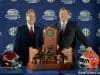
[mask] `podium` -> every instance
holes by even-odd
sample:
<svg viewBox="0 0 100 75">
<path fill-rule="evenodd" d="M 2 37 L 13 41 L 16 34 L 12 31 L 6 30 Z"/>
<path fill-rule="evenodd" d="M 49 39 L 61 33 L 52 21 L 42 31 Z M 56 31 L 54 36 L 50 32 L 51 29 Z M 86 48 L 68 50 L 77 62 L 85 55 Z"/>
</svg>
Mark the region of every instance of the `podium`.
<svg viewBox="0 0 100 75">
<path fill-rule="evenodd" d="M 29 58 L 30 59 L 34 61 L 35 62 L 30 63 L 32 62 L 28 62 L 27 67 L 32 70 L 48 69 L 57 69 L 55 70 L 60 69 L 70 69 L 72 67 L 73 63 L 71 62 L 64 63 L 65 57 L 62 53 L 61 50 L 57 50 L 58 37 L 58 33 L 57 29 L 53 26 L 48 26 L 45 30 L 44 28 L 43 35 L 43 43 L 42 50 L 34 57 L 32 57 L 32 51 L 33 50 L 28 50 L 30 51 L 29 54 L 30 55 L 31 55 Z"/>
</svg>

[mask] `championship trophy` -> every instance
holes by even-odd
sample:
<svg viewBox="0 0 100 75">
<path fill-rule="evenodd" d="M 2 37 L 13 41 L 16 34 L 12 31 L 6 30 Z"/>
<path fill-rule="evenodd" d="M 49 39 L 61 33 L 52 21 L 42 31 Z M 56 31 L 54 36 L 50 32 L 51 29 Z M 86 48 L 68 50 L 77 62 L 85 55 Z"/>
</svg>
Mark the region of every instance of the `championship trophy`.
<svg viewBox="0 0 100 75">
<path fill-rule="evenodd" d="M 57 31 L 54 27 L 50 26 L 48 27 L 44 30 L 43 35 L 44 42 L 42 50 L 42 63 L 45 64 L 43 63 L 47 64 L 51 64 L 50 63 L 52 64 L 56 64 L 56 59 L 57 45 Z"/>
<path fill-rule="evenodd" d="M 45 30 L 44 28 L 43 35 L 43 43 L 42 50 L 41 50 L 37 53 L 39 54 L 33 55 L 34 53 L 32 49 L 29 49 L 29 57 L 28 68 L 33 70 L 34 69 L 66 69 L 70 68 L 71 64 L 70 63 L 66 63 L 66 64 L 63 62 L 67 61 L 68 57 L 63 54 L 61 49 L 59 49 L 61 48 L 57 49 L 58 40 L 57 36 L 58 38 L 58 33 L 57 29 L 53 26 L 48 26 Z M 30 63 L 31 62 L 33 63 Z"/>
</svg>

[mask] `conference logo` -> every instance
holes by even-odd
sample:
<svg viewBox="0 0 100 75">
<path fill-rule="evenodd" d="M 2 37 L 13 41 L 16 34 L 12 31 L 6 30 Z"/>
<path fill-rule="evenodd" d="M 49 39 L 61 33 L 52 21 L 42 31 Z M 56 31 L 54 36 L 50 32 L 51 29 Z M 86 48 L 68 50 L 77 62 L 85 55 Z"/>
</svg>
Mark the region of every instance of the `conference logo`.
<svg viewBox="0 0 100 75">
<path fill-rule="evenodd" d="M 39 0 L 25 0 L 26 2 L 31 3 L 37 3 L 41 1 Z"/>
<path fill-rule="evenodd" d="M 69 15 L 69 19 L 73 18 L 72 17 L 72 13 L 70 11 Z"/>
<path fill-rule="evenodd" d="M 10 43 L 6 45 L 6 50 L 5 51 L 9 50 L 13 50 L 14 46 L 13 47 L 13 43 Z"/>
<path fill-rule="evenodd" d="M 71 4 L 75 3 L 75 0 L 61 0 L 61 2 L 63 2 L 65 4 Z"/>
<path fill-rule="evenodd" d="M 83 28 L 82 31 L 85 37 L 88 37 L 90 34 L 90 30 L 87 28 Z"/>
<path fill-rule="evenodd" d="M 85 3 L 89 3 L 91 1 L 89 0 L 82 0 L 84 4 Z"/>
<path fill-rule="evenodd" d="M 78 50 L 78 53 L 83 54 L 85 51 L 85 46 L 82 44 L 81 44 Z"/>
<path fill-rule="evenodd" d="M 47 20 L 52 20 L 57 19 L 56 14 L 54 10 L 48 10 L 44 11 L 44 16 L 43 14 L 42 19 Z"/>
<path fill-rule="evenodd" d="M 97 37 L 99 37 L 100 39 L 100 27 L 97 31 L 96 36 Z"/>
<path fill-rule="evenodd" d="M 100 11 L 98 14 L 98 19 L 100 19 Z"/>
<path fill-rule="evenodd" d="M 2 36 L 2 32 L 0 32 L 0 36 Z"/>
<path fill-rule="evenodd" d="M 16 9 L 10 9 L 7 11 L 7 15 L 6 13 L 5 18 L 8 18 L 10 20 L 18 20 L 16 19 L 20 18 L 19 11 Z"/>
<path fill-rule="evenodd" d="M 97 0 L 97 4 L 100 4 L 100 0 Z"/>
<path fill-rule="evenodd" d="M 10 36 L 14 36 L 13 37 L 16 35 L 17 31 L 17 27 L 12 27 L 10 28 L 9 28 L 8 32 Z"/>
<path fill-rule="evenodd" d="M 80 19 L 82 21 L 88 21 L 92 19 L 91 14 L 88 10 L 83 10 L 80 12 L 80 16 L 79 14 L 78 19 Z"/>
<path fill-rule="evenodd" d="M 19 0 L 9 0 L 12 2 L 17 2 Z"/>
<path fill-rule="evenodd" d="M 47 2 L 52 3 L 56 0 L 47 0 Z"/>
</svg>

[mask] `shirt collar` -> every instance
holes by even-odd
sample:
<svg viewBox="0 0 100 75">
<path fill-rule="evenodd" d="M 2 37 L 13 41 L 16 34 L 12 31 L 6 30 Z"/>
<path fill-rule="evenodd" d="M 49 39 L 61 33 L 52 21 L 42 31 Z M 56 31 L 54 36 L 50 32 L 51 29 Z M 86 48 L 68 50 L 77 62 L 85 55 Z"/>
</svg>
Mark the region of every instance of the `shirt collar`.
<svg viewBox="0 0 100 75">
<path fill-rule="evenodd" d="M 61 22 L 60 20 L 61 25 L 65 24 L 65 25 L 69 22 L 67 21 L 66 20 L 64 24 L 62 21 Z"/>
<path fill-rule="evenodd" d="M 30 27 L 29 23 L 27 23 L 27 26 L 30 31 L 30 29 L 31 25 Z M 34 23 L 32 26 L 34 32 Z"/>
</svg>

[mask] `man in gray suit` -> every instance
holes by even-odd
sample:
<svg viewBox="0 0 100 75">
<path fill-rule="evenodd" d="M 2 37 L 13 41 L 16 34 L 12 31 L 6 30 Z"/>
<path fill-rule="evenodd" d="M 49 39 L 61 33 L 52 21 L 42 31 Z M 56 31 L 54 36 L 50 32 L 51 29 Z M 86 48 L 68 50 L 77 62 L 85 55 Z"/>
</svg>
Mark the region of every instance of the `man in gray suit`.
<svg viewBox="0 0 100 75">
<path fill-rule="evenodd" d="M 87 51 L 88 50 L 92 50 L 92 49 L 87 41 L 85 37 L 81 31 L 80 27 L 78 26 L 77 22 L 73 21 L 70 20 L 70 10 L 68 8 L 64 8 L 64 7 L 60 9 L 59 14 L 59 19 L 61 20 L 54 25 L 57 29 L 58 31 L 58 46 L 57 46 L 59 50 L 62 50 L 62 53 L 66 56 L 68 56 L 69 62 L 73 62 L 73 51 L 75 47 L 75 37 L 78 37 L 81 42 L 85 45 Z"/>
</svg>

